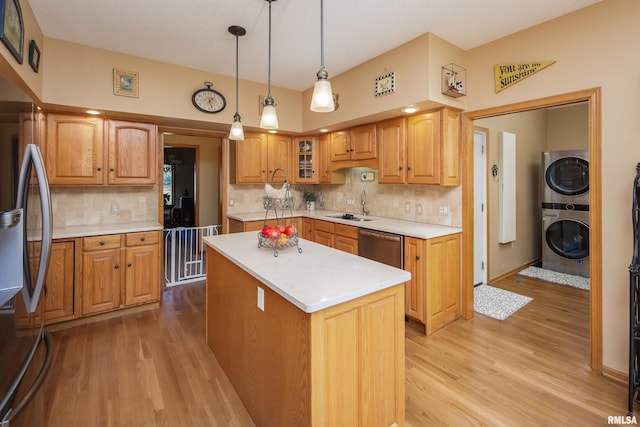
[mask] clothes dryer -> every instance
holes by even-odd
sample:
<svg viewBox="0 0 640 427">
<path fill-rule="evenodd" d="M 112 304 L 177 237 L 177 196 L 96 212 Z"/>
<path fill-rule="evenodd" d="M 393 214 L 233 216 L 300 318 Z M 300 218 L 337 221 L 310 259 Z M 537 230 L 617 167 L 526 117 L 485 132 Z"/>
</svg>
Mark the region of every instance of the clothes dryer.
<svg viewBox="0 0 640 427">
<path fill-rule="evenodd" d="M 589 154 L 588 150 L 565 150 L 563 151 L 547 151 L 542 153 L 543 175 L 543 187 L 542 202 L 553 203 L 558 203 L 578 205 L 589 205 Z"/>
<path fill-rule="evenodd" d="M 589 254 L 590 250 L 589 237 L 589 215 L 588 206 L 579 204 L 577 209 L 571 204 L 561 204 L 543 203 L 542 216 L 542 268 L 558 272 L 578 275 L 589 278 L 590 272 L 590 261 Z"/>
</svg>

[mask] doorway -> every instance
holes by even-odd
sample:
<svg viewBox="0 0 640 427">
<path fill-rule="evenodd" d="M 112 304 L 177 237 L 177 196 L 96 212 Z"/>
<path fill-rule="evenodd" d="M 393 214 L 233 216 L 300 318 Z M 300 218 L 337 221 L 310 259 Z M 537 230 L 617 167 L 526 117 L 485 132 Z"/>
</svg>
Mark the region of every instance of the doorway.
<svg viewBox="0 0 640 427">
<path fill-rule="evenodd" d="M 164 215 L 164 224 L 165 228 L 183 227 L 192 227 L 196 225 L 195 206 L 195 191 L 197 187 L 196 162 L 196 149 L 192 147 L 168 146 L 164 146 L 164 153 L 163 179 Z"/>
<path fill-rule="evenodd" d="M 487 172 L 487 153 L 489 129 L 477 127 L 474 130 L 474 278 L 473 282 L 475 286 L 488 283 L 487 242 L 488 229 L 487 224 Z"/>
<path fill-rule="evenodd" d="M 590 367 L 595 371 L 602 372 L 602 269 L 601 218 L 601 195 L 600 180 L 601 168 L 600 89 L 598 88 L 488 109 L 470 112 L 463 115 L 463 125 L 462 146 L 464 162 L 463 169 L 463 213 L 462 298 L 462 310 L 463 318 L 470 319 L 474 316 L 473 304 L 474 266 L 475 259 L 474 252 L 474 181 L 475 177 L 474 166 L 474 120 L 534 110 L 583 102 L 588 103 L 588 132 L 590 160 L 590 175 L 589 179 L 590 197 L 590 229 L 591 255 L 590 277 L 591 281 L 590 298 Z"/>
</svg>

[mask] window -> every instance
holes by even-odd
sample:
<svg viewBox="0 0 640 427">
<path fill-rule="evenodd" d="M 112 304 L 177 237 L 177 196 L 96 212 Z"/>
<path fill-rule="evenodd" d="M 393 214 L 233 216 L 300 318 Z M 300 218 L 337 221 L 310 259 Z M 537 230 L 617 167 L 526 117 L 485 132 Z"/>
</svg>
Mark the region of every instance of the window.
<svg viewBox="0 0 640 427">
<path fill-rule="evenodd" d="M 163 185 L 164 205 L 174 205 L 174 170 L 172 165 L 168 164 L 164 164 L 163 173 Z"/>
</svg>

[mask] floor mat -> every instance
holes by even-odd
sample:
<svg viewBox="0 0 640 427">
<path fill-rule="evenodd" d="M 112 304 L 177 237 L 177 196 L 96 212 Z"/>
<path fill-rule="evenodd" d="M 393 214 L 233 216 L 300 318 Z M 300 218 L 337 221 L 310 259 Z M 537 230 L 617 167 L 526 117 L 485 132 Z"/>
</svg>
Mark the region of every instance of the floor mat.
<svg viewBox="0 0 640 427">
<path fill-rule="evenodd" d="M 537 267 L 531 266 L 517 273 L 526 276 L 573 287 L 585 290 L 590 290 L 590 279 L 585 277 L 564 273 L 557 272 Z"/>
<path fill-rule="evenodd" d="M 502 321 L 533 300 L 533 298 L 517 294 L 512 292 L 486 285 L 481 285 L 474 288 L 474 311 Z"/>
</svg>

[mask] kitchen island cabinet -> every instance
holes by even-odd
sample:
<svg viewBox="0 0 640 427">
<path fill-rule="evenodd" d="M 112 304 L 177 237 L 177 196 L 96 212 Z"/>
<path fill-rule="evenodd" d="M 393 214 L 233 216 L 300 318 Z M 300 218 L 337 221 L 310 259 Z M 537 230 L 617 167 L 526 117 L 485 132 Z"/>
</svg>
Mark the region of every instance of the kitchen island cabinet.
<svg viewBox="0 0 640 427">
<path fill-rule="evenodd" d="M 206 237 L 207 251 L 206 337 L 208 343 L 257 426 L 404 425 L 404 284 L 411 276 L 407 272 L 304 240 L 299 241 L 304 251 L 282 250 L 276 259 L 272 251 L 258 248 L 254 232 Z"/>
</svg>

